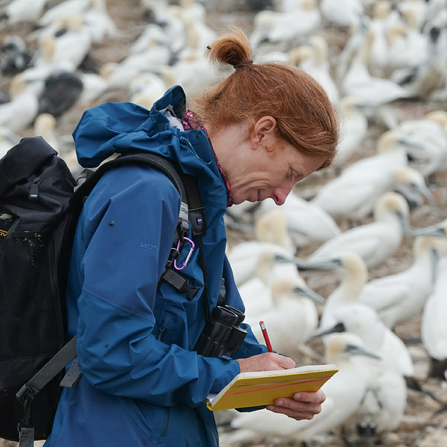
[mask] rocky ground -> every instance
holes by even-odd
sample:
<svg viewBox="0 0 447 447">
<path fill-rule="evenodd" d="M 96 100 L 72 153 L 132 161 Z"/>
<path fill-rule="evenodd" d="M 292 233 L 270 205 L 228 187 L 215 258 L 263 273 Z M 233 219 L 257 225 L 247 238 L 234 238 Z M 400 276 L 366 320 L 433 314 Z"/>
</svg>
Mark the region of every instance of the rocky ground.
<svg viewBox="0 0 447 447">
<path fill-rule="evenodd" d="M 433 414 L 440 406 L 431 399 L 410 390 L 408 396 L 408 403 L 404 418 L 398 430 L 372 442 L 357 440 L 352 445 L 361 446 L 365 445 L 388 446 L 436 447 L 447 446 L 447 412 L 434 416 Z M 107 40 L 93 48 L 90 56 L 100 66 L 106 62 L 112 61 L 119 62 L 125 57 L 130 46 L 140 34 L 148 21 L 140 0 L 108 0 L 108 9 L 119 30 L 119 36 Z M 416 370 L 416 378 L 420 379 L 426 388 L 443 401 L 447 403 L 447 389 L 443 388 L 439 382 L 431 379 L 426 380 L 429 364 L 429 360 L 420 339 L 420 319 L 419 317 L 397 327 L 398 336 L 411 341 L 409 347 Z M 221 1 L 206 1 L 208 24 L 219 32 L 229 25 L 238 25 L 248 33 L 252 31 L 254 13 L 243 8 L 249 3 L 241 0 Z M 425 205 L 412 211 L 410 221 L 413 228 L 425 227 L 447 218 L 447 177 L 445 173 L 437 176 L 431 188 L 435 198 L 436 206 Z M 392 274 L 406 269 L 412 262 L 412 240 L 406 240 L 396 254 L 385 261 L 382 265 L 370 270 L 370 279 Z M 447 110 L 447 104 L 433 103 L 429 102 L 403 102 L 394 104 L 390 107 L 400 120 L 421 117 L 429 111 L 441 108 Z M 379 118 L 372 117 L 367 139 L 350 162 L 374 153 L 377 137 L 387 129 Z M 76 105 L 59 119 L 56 132 L 59 137 L 70 135 L 84 110 Z M 333 176 L 333 171 L 313 175 L 297 187 L 296 192 L 306 197 L 311 197 L 319 187 Z M 332 28 L 328 28 L 322 31 L 330 43 L 331 61 L 333 64 L 347 38 L 346 33 Z M 309 285 L 323 296 L 327 296 L 336 285 L 336 276 L 327 275 L 309 278 Z M 15 34 L 25 37 L 33 30 L 33 24 L 20 24 L 15 26 L 3 26 L 0 30 L 0 43 L 6 35 Z M 343 440 L 339 433 L 335 432 L 321 437 L 309 446 L 341 446 L 346 445 L 347 440 Z M 303 364 L 323 362 L 323 347 L 321 342 L 316 341 L 308 344 L 317 357 L 304 354 L 298 361 Z M 300 444 L 278 438 L 269 438 L 256 443 L 245 444 L 245 446 L 296 446 Z M 230 231 L 229 238 L 231 245 L 248 236 Z M 299 255 L 304 257 L 317 247 L 306 247 Z M 124 91 L 122 96 L 118 96 L 112 100 L 128 100 Z M 216 416 L 223 421 L 229 416 L 223 412 Z M 1 88 L 6 89 L 10 80 L 5 77 Z M 347 228 L 347 222 L 338 222 L 343 230 Z M 33 134 L 30 128 L 21 136 L 29 136 Z M 54 0 L 47 3 L 51 6 L 59 2 Z M 33 42 L 27 42 L 31 49 L 35 48 Z M 223 425 L 220 430 L 225 431 L 227 427 Z M 5 441 L 4 446 L 11 445 Z"/>
</svg>

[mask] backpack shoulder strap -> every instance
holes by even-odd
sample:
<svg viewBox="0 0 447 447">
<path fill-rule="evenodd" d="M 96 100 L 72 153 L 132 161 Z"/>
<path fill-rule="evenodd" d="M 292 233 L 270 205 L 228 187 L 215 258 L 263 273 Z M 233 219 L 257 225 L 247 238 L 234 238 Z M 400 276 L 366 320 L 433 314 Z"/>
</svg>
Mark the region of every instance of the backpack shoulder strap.
<svg viewBox="0 0 447 447">
<path fill-rule="evenodd" d="M 170 179 L 178 191 L 181 197 L 181 203 L 179 215 L 179 221 L 181 224 L 181 229 L 182 233 L 187 235 L 189 230 L 188 215 L 188 197 L 184 186 L 177 169 L 172 162 L 161 156 L 150 153 L 139 153 L 135 154 L 122 156 L 103 164 L 95 171 L 90 174 L 87 178 L 76 190 L 72 198 L 72 203 L 82 206 L 84 202 L 105 172 L 120 166 L 140 164 L 152 166 L 161 171 Z"/>
</svg>

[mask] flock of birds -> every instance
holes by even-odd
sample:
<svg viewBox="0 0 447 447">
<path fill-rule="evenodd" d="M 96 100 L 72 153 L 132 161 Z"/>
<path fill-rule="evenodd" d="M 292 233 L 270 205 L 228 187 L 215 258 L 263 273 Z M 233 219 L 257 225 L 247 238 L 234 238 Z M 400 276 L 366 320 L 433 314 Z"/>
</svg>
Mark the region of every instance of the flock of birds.
<svg viewBox="0 0 447 447">
<path fill-rule="evenodd" d="M 431 361 L 429 376 L 447 384 L 447 299 L 447 220 L 426 228 L 410 228 L 410 215 L 419 206 L 436 206 L 435 193 L 440 177 L 447 168 L 447 0 L 299 0 L 245 1 L 247 8 L 259 3 L 249 36 L 255 62 L 277 61 L 298 66 L 316 78 L 324 87 L 340 117 L 341 137 L 335 162 L 316 189 L 301 195 L 304 189 L 295 189 L 280 209 L 270 199 L 259 204 L 244 204 L 230 208 L 225 218 L 228 228 L 244 234 L 243 241 L 228 246 L 228 254 L 246 309 L 246 319 L 262 343 L 258 320 L 265 320 L 274 349 L 299 361 L 304 353 L 318 359 L 307 342 L 319 336 L 325 347 L 325 362 L 336 364 L 339 371 L 324 387 L 327 398 L 321 413 L 312 420 L 298 422 L 265 410 L 231 415 L 232 430 L 222 433 L 222 445 L 235 445 L 258 437 L 279 436 L 306 442 L 337 427 L 354 436 L 372 439 L 398 428 L 406 409 L 408 387 L 419 390 L 442 407 L 447 403 L 440 402 L 417 380 L 410 350 L 394 331 L 397 326 L 420 316 L 422 343 Z M 14 29 L 25 22 L 36 25 L 24 38 L 11 32 L 0 45 L 0 158 L 25 134 L 42 135 L 61 155 L 75 174 L 79 169 L 72 145 L 58 133 L 58 121 L 73 107 L 87 108 L 120 95 L 148 109 L 170 87 L 178 83 L 190 94 L 216 81 L 223 73 L 206 62 L 206 48 L 219 34 L 207 25 L 206 1 L 140 0 L 148 21 L 130 47 L 126 58 L 99 66 L 90 53 L 108 39 L 118 38 L 123 32 L 108 13 L 106 0 L 0 0 L 1 25 Z M 368 281 L 369 270 L 384 263 L 409 239 L 413 241 L 413 264 L 404 271 Z M 337 285 L 325 299 L 307 284 L 319 270 L 337 272 Z M 402 120 L 396 101 L 408 104 L 430 104 L 432 109 L 421 117 Z M 373 155 L 362 156 L 362 149 L 372 123 L 379 123 L 382 130 Z M 345 38 L 337 52 L 327 30 L 334 30 Z M 312 251 L 304 257 L 299 255 L 311 247 Z"/>
</svg>

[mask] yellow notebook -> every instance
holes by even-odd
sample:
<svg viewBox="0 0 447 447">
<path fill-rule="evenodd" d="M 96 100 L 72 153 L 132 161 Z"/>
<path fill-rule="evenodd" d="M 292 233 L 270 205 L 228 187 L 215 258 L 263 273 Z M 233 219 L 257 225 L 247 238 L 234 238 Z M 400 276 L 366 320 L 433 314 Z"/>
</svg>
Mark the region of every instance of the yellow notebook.
<svg viewBox="0 0 447 447">
<path fill-rule="evenodd" d="M 272 404 L 277 398 L 284 397 L 292 397 L 295 393 L 303 391 L 310 392 L 314 392 L 320 389 L 324 383 L 332 377 L 338 370 L 334 364 L 326 365 L 309 365 L 286 370 L 280 370 L 256 372 L 247 372 L 238 374 L 230 383 L 217 394 L 211 394 L 207 396 L 206 403 L 208 408 L 213 411 L 235 408 L 242 408 L 256 406 L 262 406 Z"/>
</svg>

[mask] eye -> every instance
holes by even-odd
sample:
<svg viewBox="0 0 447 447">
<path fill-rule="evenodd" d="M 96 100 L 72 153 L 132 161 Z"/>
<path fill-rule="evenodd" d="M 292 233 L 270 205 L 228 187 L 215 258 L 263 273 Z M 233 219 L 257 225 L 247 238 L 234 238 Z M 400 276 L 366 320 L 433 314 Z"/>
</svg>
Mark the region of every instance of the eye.
<svg viewBox="0 0 447 447">
<path fill-rule="evenodd" d="M 287 178 L 293 181 L 297 181 L 298 175 L 293 169 L 289 169 L 287 176 Z"/>
</svg>

